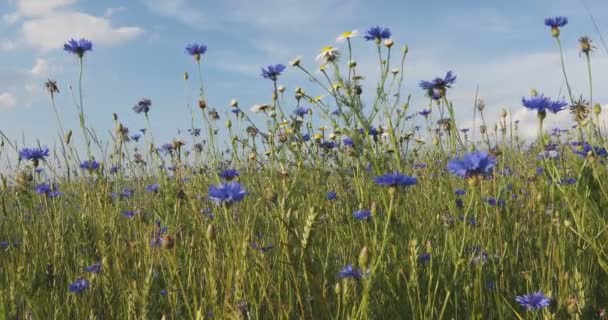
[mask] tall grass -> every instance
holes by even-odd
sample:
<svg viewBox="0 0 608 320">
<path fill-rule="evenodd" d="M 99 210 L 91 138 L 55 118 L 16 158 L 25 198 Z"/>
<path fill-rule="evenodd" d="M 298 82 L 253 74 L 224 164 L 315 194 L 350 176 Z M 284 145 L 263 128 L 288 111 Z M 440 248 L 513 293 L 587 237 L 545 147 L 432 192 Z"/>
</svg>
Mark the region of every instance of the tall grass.
<svg viewBox="0 0 608 320">
<path fill-rule="evenodd" d="M 109 154 L 97 153 L 100 169 L 81 170 L 77 149 L 69 136 L 40 164 L 21 159 L 3 175 L 0 208 L 0 312 L 5 318 L 122 319 L 204 319 L 209 318 L 284 319 L 588 319 L 600 316 L 608 302 L 607 169 L 598 106 L 572 104 L 580 129 L 546 132 L 541 127 L 538 141 L 530 144 L 519 138 L 518 127 L 505 111 L 495 126 L 484 119 L 484 104 L 476 97 L 475 111 L 481 119 L 480 136 L 457 127 L 449 86 L 429 95 L 430 115 L 422 116 L 412 109 L 403 87 L 408 47 L 396 51 L 392 40 L 376 38 L 380 71 L 376 88 L 363 87 L 357 63 L 342 60 L 326 47 L 319 78 L 299 60 L 291 62 L 293 72 L 302 71 L 318 85 L 317 93 L 296 89 L 293 102 L 275 80 L 268 82 L 273 101 L 254 109 L 262 114 L 254 116 L 234 101 L 227 113 L 226 129 L 220 127 L 218 115 L 206 105 L 200 56 L 194 60 L 200 83 L 199 118 L 188 102 L 184 114 L 189 115 L 193 134 L 197 122 L 205 127 L 193 136 L 191 146 L 177 139 L 160 148 L 149 129 L 138 143 L 117 117 Z M 483 179 L 460 179 L 446 171 L 447 161 L 475 148 L 488 150 L 497 161 L 492 175 Z M 238 168 L 238 181 L 249 192 L 241 202 L 217 205 L 208 196 L 209 187 L 221 183 L 220 170 Z M 417 177 L 417 184 L 408 188 L 382 188 L 372 178 L 388 172 L 400 172 Z M 548 307 L 528 312 L 515 301 L 515 297 L 541 290 L 552 301 Z M 50 181 L 62 195 L 36 194 L 36 186 Z M 21 149 L 3 135 L 0 157 Z M 78 114 L 87 143 L 87 159 L 92 159 L 81 99 Z M 90 286 L 80 293 L 71 292 L 70 283 L 85 278 Z M 339 272 L 350 263 L 362 277 L 341 278 Z M 356 210 L 369 210 L 372 217 L 361 222 L 352 216 Z M 348 60 L 354 59 L 354 39 L 348 38 Z M 297 116 L 287 105 L 310 108 Z M 154 107 L 141 121 L 154 122 Z M 84 269 L 99 261 L 102 270 Z M 220 149 L 222 140 L 230 147 L 229 153 Z M 330 99 L 315 98 L 316 93 L 328 94 Z M 53 109 L 57 93 L 50 91 Z M 186 90 L 192 87 L 186 74 Z M 65 132 L 59 119 L 60 134 Z"/>
</svg>

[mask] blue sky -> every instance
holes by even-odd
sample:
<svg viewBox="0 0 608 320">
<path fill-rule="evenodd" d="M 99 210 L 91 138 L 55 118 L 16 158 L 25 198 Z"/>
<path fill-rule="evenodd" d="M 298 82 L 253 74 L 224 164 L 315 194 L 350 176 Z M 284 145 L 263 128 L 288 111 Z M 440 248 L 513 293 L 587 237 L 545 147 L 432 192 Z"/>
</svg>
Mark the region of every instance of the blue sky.
<svg viewBox="0 0 608 320">
<path fill-rule="evenodd" d="M 68 86 L 76 88 L 78 71 L 76 58 L 62 51 L 63 42 L 72 37 L 87 37 L 95 43 L 95 49 L 85 57 L 85 107 L 89 123 L 106 138 L 113 125 L 111 113 L 115 112 L 132 131 L 145 126 L 144 118 L 134 114 L 130 107 L 142 97 L 149 97 L 153 102 L 151 117 L 157 140 L 167 140 L 176 135 L 178 128 L 188 128 L 190 119 L 185 103 L 196 103 L 196 82 L 186 91 L 182 74 L 187 71 L 195 78 L 195 63 L 184 52 L 185 45 L 191 42 L 205 43 L 209 49 L 203 60 L 203 72 L 210 105 L 222 113 L 229 111 L 230 99 L 237 98 L 244 110 L 254 104 L 269 102 L 271 83 L 261 78 L 259 68 L 268 64 L 285 63 L 300 54 L 309 70 L 316 70 L 314 58 L 324 45 L 337 45 L 334 38 L 342 32 L 354 29 L 364 32 L 371 25 L 383 25 L 391 28 L 397 49 L 407 43 L 410 49 L 406 72 L 405 91 L 414 95 L 413 110 L 425 107 L 424 94 L 416 85 L 419 80 L 431 79 L 452 69 L 459 77 L 452 91 L 459 119 L 465 124 L 469 122 L 476 86 L 487 104 L 490 118 L 503 107 L 513 107 L 525 130 L 534 133 L 535 116 L 522 110 L 519 101 L 532 87 L 556 97 L 562 81 L 556 46 L 543 22 L 546 16 L 567 14 L 571 23 L 561 31 L 568 69 L 577 94 L 588 92 L 584 61 L 577 53 L 577 38 L 587 34 L 594 39 L 598 49 L 592 58 L 595 72 L 595 99 L 605 104 L 608 99 L 608 53 L 604 50 L 583 3 L 589 7 L 607 39 L 608 2 L 601 0 L 428 1 L 252 0 L 201 1 L 187 0 L 2 0 L 0 4 L 0 56 L 0 129 L 13 139 L 33 145 L 38 138 L 43 144 L 52 145 L 57 133 L 56 122 L 43 84 L 49 78 L 57 80 L 61 91 L 57 101 L 64 124 L 78 132 L 77 117 Z M 355 59 L 372 80 L 376 65 L 375 47 L 361 38 L 354 40 Z M 314 89 L 296 69 L 288 69 L 280 81 L 291 92 L 298 86 Z M 556 125 L 568 122 L 565 115 L 555 120 Z"/>
</svg>

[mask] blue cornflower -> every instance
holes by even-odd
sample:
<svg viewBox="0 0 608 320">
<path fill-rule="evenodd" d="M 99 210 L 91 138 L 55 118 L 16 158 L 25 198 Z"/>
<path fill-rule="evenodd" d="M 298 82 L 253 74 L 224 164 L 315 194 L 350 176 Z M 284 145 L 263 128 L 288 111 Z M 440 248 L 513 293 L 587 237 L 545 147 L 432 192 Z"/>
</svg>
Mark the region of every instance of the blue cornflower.
<svg viewBox="0 0 608 320">
<path fill-rule="evenodd" d="M 574 153 L 581 156 L 586 157 L 590 155 L 594 155 L 600 157 L 606 157 L 608 156 L 608 152 L 605 147 L 592 146 L 587 143 L 585 143 L 582 148 L 581 150 L 575 150 Z"/>
<path fill-rule="evenodd" d="M 239 171 L 235 169 L 229 169 L 221 171 L 220 176 L 222 179 L 230 181 L 239 176 Z"/>
<path fill-rule="evenodd" d="M 146 191 L 153 193 L 158 193 L 160 188 L 158 184 L 159 183 L 154 183 L 147 186 L 145 187 Z"/>
<path fill-rule="evenodd" d="M 553 112 L 551 113 L 556 113 L 564 109 L 567 104 L 564 100 L 554 101 L 547 97 L 542 94 L 540 95 L 534 96 L 528 99 L 523 96 L 521 101 L 523 106 L 529 109 L 534 110 L 541 115 L 545 115 L 547 110 Z"/>
<path fill-rule="evenodd" d="M 120 166 L 118 165 L 114 165 L 110 168 L 109 172 L 110 174 L 114 174 L 118 173 L 119 169 L 120 171 Z"/>
<path fill-rule="evenodd" d="M 120 198 L 129 198 L 133 197 L 134 193 L 134 190 L 129 188 L 125 188 L 119 193 Z"/>
<path fill-rule="evenodd" d="M 207 51 L 207 46 L 202 44 L 188 44 L 185 49 L 187 53 L 194 57 L 197 62 L 200 61 L 200 57 Z"/>
<path fill-rule="evenodd" d="M 51 184 L 43 183 L 38 185 L 35 188 L 36 193 L 41 195 L 45 195 L 49 194 L 52 190 Z"/>
<path fill-rule="evenodd" d="M 157 149 L 158 152 L 162 152 L 166 155 L 171 155 L 173 152 L 174 148 L 172 144 L 168 143 L 165 144 L 158 148 Z"/>
<path fill-rule="evenodd" d="M 38 148 L 23 148 L 19 153 L 19 159 L 22 160 L 29 160 L 33 162 L 35 166 L 37 166 L 39 161 L 44 159 L 49 156 L 50 153 L 49 148 L 45 147 L 41 148 L 37 147 Z"/>
<path fill-rule="evenodd" d="M 209 198 L 217 204 L 223 204 L 230 205 L 236 202 L 242 201 L 247 193 L 247 192 L 241 184 L 237 182 L 231 182 L 227 183 L 222 183 L 218 185 L 214 185 L 209 187 L 208 194 Z"/>
<path fill-rule="evenodd" d="M 347 279 L 351 278 L 352 279 L 360 279 L 363 275 L 361 271 L 353 266 L 352 264 L 349 264 L 341 270 L 339 271 L 338 275 L 340 278 Z"/>
<path fill-rule="evenodd" d="M 212 209 L 210 208 L 205 208 L 200 211 L 201 214 L 207 218 L 205 219 L 212 220 L 214 219 L 214 215 Z"/>
<path fill-rule="evenodd" d="M 82 278 L 77 280 L 76 281 L 69 285 L 69 290 L 70 292 L 78 294 L 88 289 L 89 287 L 89 281 L 86 279 Z"/>
<path fill-rule="evenodd" d="M 417 182 L 417 178 L 409 176 L 399 173 L 388 173 L 381 176 L 375 177 L 374 180 L 377 184 L 381 186 L 396 187 L 405 187 L 415 185 Z"/>
<path fill-rule="evenodd" d="M 242 114 L 242 110 L 239 108 L 234 107 L 234 108 L 231 109 L 231 112 L 237 116 L 240 116 L 238 115 Z"/>
<path fill-rule="evenodd" d="M 87 161 L 83 161 L 80 165 L 80 168 L 84 170 L 93 171 L 98 170 L 100 167 L 100 163 L 95 160 L 85 160 Z"/>
<path fill-rule="evenodd" d="M 364 210 L 358 210 L 354 212 L 353 211 L 353 216 L 355 219 L 360 221 L 367 220 L 370 218 L 371 218 L 371 211 L 366 209 L 362 209 Z"/>
<path fill-rule="evenodd" d="M 296 116 L 303 117 L 308 113 L 310 109 L 306 107 L 300 107 L 293 111 Z"/>
<path fill-rule="evenodd" d="M 554 16 L 556 17 L 551 17 L 545 18 L 544 22 L 547 27 L 551 27 L 552 29 L 556 29 L 565 26 L 568 22 L 568 18 L 563 16 Z"/>
<path fill-rule="evenodd" d="M 93 43 L 86 39 L 82 38 L 78 40 L 72 39 L 68 40 L 68 42 L 64 44 L 64 50 L 71 53 L 75 54 L 80 58 L 82 58 L 87 51 L 92 51 L 93 49 Z"/>
<path fill-rule="evenodd" d="M 418 262 L 423 265 L 429 263 L 431 258 L 431 254 L 429 253 L 423 253 L 418 256 Z"/>
<path fill-rule="evenodd" d="M 146 98 L 143 98 L 137 102 L 133 107 L 133 110 L 138 114 L 142 113 L 142 112 L 147 115 L 150 110 L 151 105 L 152 103 L 150 99 Z"/>
<path fill-rule="evenodd" d="M 495 158 L 484 152 L 474 152 L 465 154 L 462 158 L 450 160 L 447 165 L 447 168 L 450 173 L 463 178 L 468 178 L 476 176 L 487 176 L 491 174 L 495 165 Z"/>
<path fill-rule="evenodd" d="M 414 169 L 423 169 L 427 168 L 427 164 L 425 163 L 415 163 L 413 166 Z"/>
<path fill-rule="evenodd" d="M 448 71 L 442 79 L 438 77 L 430 81 L 420 81 L 419 85 L 422 89 L 427 91 L 428 96 L 436 100 L 446 95 L 447 88 L 451 88 L 451 85 L 455 83 L 456 77 L 452 71 Z"/>
<path fill-rule="evenodd" d="M 534 293 L 520 296 L 516 296 L 515 300 L 523 307 L 528 310 L 532 310 L 541 309 L 550 305 L 551 299 L 547 297 L 540 291 Z"/>
<path fill-rule="evenodd" d="M 343 145 L 346 147 L 352 147 L 354 145 L 354 141 L 349 137 L 344 137 L 342 140 Z"/>
<path fill-rule="evenodd" d="M 338 116 L 341 114 L 342 114 L 340 110 L 341 109 L 336 109 L 332 111 L 331 114 L 331 115 Z"/>
<path fill-rule="evenodd" d="M 336 143 L 334 141 L 328 140 L 324 140 L 320 145 L 320 147 L 326 150 L 330 150 L 335 148 L 336 147 Z"/>
<path fill-rule="evenodd" d="M 311 138 L 309 133 L 303 133 L 301 137 L 304 142 L 306 142 L 310 141 L 310 137 Z"/>
<path fill-rule="evenodd" d="M 188 129 L 188 131 L 191 135 L 196 137 L 200 136 L 201 130 L 200 128 L 196 128 L 192 129 Z"/>
<path fill-rule="evenodd" d="M 391 32 L 389 28 L 377 26 L 374 26 L 369 28 L 364 36 L 364 39 L 368 41 L 375 40 L 378 44 L 381 41 L 386 39 L 390 39 L 391 35 Z"/>
<path fill-rule="evenodd" d="M 424 109 L 418 113 L 421 114 L 419 115 L 426 117 L 429 115 L 430 115 L 431 111 L 430 109 Z"/>
<path fill-rule="evenodd" d="M 265 68 L 261 68 L 262 74 L 261 74 L 263 78 L 269 79 L 273 81 L 276 81 L 278 77 L 285 69 L 285 65 L 281 64 L 278 64 L 274 65 L 269 65 Z"/>
<path fill-rule="evenodd" d="M 159 293 L 160 293 L 161 296 L 165 296 L 165 298 L 168 294 L 168 291 L 165 289 L 161 289 Z"/>
<path fill-rule="evenodd" d="M 135 141 L 138 142 L 141 137 L 141 135 L 139 134 L 135 134 L 130 137 L 130 138 Z"/>
<path fill-rule="evenodd" d="M 83 269 L 87 272 L 89 272 L 95 274 L 96 274 L 100 273 L 102 269 L 102 265 L 101 262 L 97 262 Z"/>
<path fill-rule="evenodd" d="M 125 211 L 121 214 L 126 218 L 131 219 L 135 217 L 136 213 L 137 212 L 130 210 L 126 210 L 128 211 Z"/>
<path fill-rule="evenodd" d="M 463 189 L 458 189 L 455 191 L 455 195 L 458 196 L 462 196 L 466 194 L 466 191 Z"/>
<path fill-rule="evenodd" d="M 337 199 L 337 193 L 334 191 L 329 191 L 328 193 L 327 191 L 326 198 L 328 201 L 332 201 Z"/>
</svg>

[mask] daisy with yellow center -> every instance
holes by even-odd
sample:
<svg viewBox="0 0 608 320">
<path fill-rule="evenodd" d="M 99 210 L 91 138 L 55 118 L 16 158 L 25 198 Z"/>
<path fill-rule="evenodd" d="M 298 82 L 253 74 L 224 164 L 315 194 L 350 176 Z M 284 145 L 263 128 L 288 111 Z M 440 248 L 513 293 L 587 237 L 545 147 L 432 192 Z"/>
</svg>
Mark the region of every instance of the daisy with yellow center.
<svg viewBox="0 0 608 320">
<path fill-rule="evenodd" d="M 337 60 L 340 56 L 340 52 L 338 49 L 331 46 L 327 46 L 323 48 L 322 49 L 320 53 L 315 59 L 323 64 Z"/>
<path fill-rule="evenodd" d="M 345 40 L 358 36 L 359 34 L 358 30 L 354 29 L 356 30 L 348 31 L 344 32 L 337 37 L 336 41 L 341 42 L 342 42 Z"/>
</svg>

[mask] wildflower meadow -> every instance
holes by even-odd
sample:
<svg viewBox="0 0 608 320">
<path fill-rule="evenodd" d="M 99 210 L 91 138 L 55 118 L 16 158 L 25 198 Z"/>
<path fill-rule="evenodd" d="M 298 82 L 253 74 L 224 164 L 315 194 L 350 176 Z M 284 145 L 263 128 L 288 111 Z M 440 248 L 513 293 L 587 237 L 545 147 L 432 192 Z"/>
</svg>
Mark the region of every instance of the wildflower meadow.
<svg viewBox="0 0 608 320">
<path fill-rule="evenodd" d="M 602 105 L 594 99 L 593 71 L 593 53 L 603 54 L 586 35 L 578 43 L 589 83 L 578 84 L 585 92 L 573 92 L 561 40 L 569 26 L 567 17 L 556 16 L 537 23 L 563 59 L 555 67 L 564 76 L 562 95 L 549 95 L 531 88 L 513 99 L 514 105 L 503 110 L 496 122 L 486 121 L 486 105 L 480 97 L 471 97 L 472 105 L 455 105 L 450 97 L 458 90 L 458 76 L 468 70 L 448 70 L 406 86 L 409 47 L 401 44 L 388 25 L 337 34 L 337 42 L 305 57 L 260 67 L 259 81 L 266 84 L 268 100 L 245 104 L 236 98 L 222 106 L 212 106 L 206 84 L 213 81 L 204 70 L 215 62 L 205 55 L 214 48 L 196 40 L 176 49 L 174 59 L 186 59 L 191 67 L 183 78 L 198 98 L 173 108 L 191 123 L 185 134 L 167 142 L 156 139 L 152 123 L 163 123 L 162 117 L 155 117 L 155 100 L 148 98 L 125 102 L 121 112 L 136 114 L 140 125 L 130 128 L 121 121 L 121 113 L 107 113 L 115 123 L 106 133 L 93 130 L 82 79 L 96 76 L 85 67 L 95 56 L 95 39 L 65 39 L 64 54 L 72 57 L 78 71 L 72 88 L 50 78 L 44 85 L 55 118 L 48 121 L 60 138 L 52 145 L 25 143 L 2 132 L 0 158 L 4 162 L 0 185 L 0 314 L 2 319 L 608 319 L 608 156 L 605 124 L 601 121 Z M 536 139 L 520 138 L 519 123 L 511 118 L 513 110 L 528 108 L 537 114 Z M 577 125 L 555 129 L 546 126 L 546 118 L 569 112 Z M 357 51 L 371 46 L 377 53 L 377 65 L 364 68 L 357 62 Z M 473 125 L 466 127 L 454 117 L 465 108 L 474 111 Z M 281 82 L 286 73 L 300 73 L 310 81 L 305 85 Z M 56 97 L 71 94 L 74 108 L 59 110 Z M 410 103 L 411 93 L 426 96 L 424 105 Z M 77 119 L 77 127 L 66 126 L 64 118 Z M 378 79 L 373 86 L 363 80 Z"/>
</svg>

